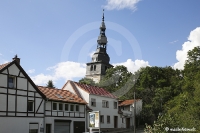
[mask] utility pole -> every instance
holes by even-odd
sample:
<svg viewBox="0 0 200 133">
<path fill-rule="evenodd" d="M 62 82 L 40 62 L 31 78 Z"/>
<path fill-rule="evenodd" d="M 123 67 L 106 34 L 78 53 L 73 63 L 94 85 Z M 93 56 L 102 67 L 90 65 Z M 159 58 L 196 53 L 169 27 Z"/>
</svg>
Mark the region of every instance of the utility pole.
<svg viewBox="0 0 200 133">
<path fill-rule="evenodd" d="M 135 94 L 135 90 L 134 92 L 134 133 L 136 133 L 136 103 Z"/>
</svg>

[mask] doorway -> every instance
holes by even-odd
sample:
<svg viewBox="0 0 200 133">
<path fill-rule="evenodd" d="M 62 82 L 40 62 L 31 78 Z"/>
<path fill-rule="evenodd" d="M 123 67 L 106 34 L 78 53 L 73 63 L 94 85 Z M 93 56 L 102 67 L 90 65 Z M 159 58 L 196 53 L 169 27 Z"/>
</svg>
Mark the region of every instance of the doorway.
<svg viewBox="0 0 200 133">
<path fill-rule="evenodd" d="M 114 116 L 114 128 L 118 128 L 118 116 Z"/>
</svg>

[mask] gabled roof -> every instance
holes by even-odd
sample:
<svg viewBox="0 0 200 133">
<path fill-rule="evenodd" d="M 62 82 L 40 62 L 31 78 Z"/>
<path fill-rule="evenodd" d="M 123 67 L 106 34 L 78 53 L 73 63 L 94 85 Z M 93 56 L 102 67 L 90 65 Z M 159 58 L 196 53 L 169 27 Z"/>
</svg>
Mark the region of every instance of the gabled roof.
<svg viewBox="0 0 200 133">
<path fill-rule="evenodd" d="M 119 106 L 125 106 L 134 104 L 134 99 L 129 99 L 131 100 L 125 100 L 120 103 Z M 142 99 L 136 99 L 136 102 L 140 100 Z"/>
<path fill-rule="evenodd" d="M 29 82 L 40 95 L 45 99 L 46 98 L 44 94 L 40 92 L 36 85 L 35 84 L 24 70 L 19 63 L 15 60 L 11 61 L 13 62 L 10 62 L 0 65 L 0 74 L 2 72 L 12 65 L 15 64 L 22 73 L 27 79 Z"/>
<path fill-rule="evenodd" d="M 107 91 L 103 88 L 95 86 L 83 84 L 71 81 L 67 81 L 70 82 L 72 84 L 74 84 L 83 90 L 90 94 L 101 96 L 111 98 L 115 98 L 113 99 L 118 98 L 116 96 Z M 72 86 L 75 92 L 78 91 L 77 88 Z"/>
<path fill-rule="evenodd" d="M 41 86 L 38 86 L 38 89 L 45 95 L 47 99 L 55 101 L 60 101 L 73 103 L 86 104 L 87 104 L 85 100 L 82 99 L 76 95 L 67 90 L 58 89 L 54 88 L 50 88 Z"/>
</svg>

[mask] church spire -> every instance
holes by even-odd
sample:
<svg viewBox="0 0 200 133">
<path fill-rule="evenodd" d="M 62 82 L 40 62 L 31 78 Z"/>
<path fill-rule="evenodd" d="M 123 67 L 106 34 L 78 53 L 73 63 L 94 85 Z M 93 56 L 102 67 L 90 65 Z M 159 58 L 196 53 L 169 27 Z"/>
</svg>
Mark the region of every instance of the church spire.
<svg viewBox="0 0 200 133">
<path fill-rule="evenodd" d="M 104 23 L 104 10 L 103 8 L 103 13 L 102 20 Z"/>
<path fill-rule="evenodd" d="M 98 37 L 97 41 L 98 45 L 97 43 L 97 48 L 101 48 L 99 47 L 104 48 L 105 48 L 106 51 L 107 38 L 105 34 L 106 27 L 104 21 L 104 10 L 103 8 L 103 12 L 102 21 L 100 27 L 100 35 Z"/>
</svg>

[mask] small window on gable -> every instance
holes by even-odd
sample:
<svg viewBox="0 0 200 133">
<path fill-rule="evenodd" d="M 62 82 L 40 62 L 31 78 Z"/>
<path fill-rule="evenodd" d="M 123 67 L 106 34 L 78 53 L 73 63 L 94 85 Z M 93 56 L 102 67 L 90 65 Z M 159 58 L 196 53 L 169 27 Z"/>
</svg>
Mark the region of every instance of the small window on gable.
<svg viewBox="0 0 200 133">
<path fill-rule="evenodd" d="M 65 111 L 69 111 L 69 105 L 67 104 L 65 104 Z"/>
<path fill-rule="evenodd" d="M 8 79 L 8 87 L 10 88 L 14 88 L 14 77 L 9 76 Z"/>
<path fill-rule="evenodd" d="M 76 105 L 76 111 L 79 111 L 79 105 Z"/>
<path fill-rule="evenodd" d="M 34 102 L 32 100 L 28 100 L 27 106 L 27 110 L 30 112 L 34 111 Z"/>
<path fill-rule="evenodd" d="M 57 110 L 57 103 L 53 103 L 53 110 Z"/>
</svg>

